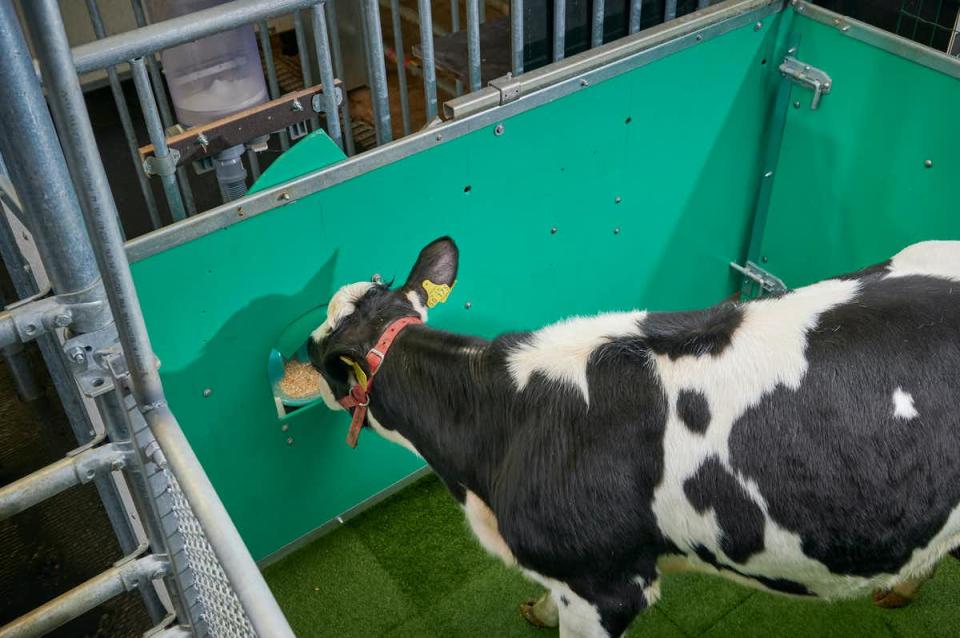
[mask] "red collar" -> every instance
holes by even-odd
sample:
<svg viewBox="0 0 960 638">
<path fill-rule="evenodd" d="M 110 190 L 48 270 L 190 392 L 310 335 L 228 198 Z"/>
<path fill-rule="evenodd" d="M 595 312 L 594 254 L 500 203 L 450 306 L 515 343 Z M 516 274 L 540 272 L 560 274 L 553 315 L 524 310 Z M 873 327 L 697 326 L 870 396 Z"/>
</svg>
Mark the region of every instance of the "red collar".
<svg viewBox="0 0 960 638">
<path fill-rule="evenodd" d="M 339 399 L 338 403 L 346 409 L 354 408 L 353 415 L 346 442 L 352 448 L 356 447 L 360 431 L 365 421 L 370 398 L 370 391 L 374 378 L 394 340 L 403 329 L 412 324 L 422 324 L 422 320 L 418 317 L 408 316 L 393 321 L 381 335 L 375 346 L 368 351 L 365 358 L 369 371 L 365 389 L 358 383 L 351 387 L 349 394 Z"/>
</svg>

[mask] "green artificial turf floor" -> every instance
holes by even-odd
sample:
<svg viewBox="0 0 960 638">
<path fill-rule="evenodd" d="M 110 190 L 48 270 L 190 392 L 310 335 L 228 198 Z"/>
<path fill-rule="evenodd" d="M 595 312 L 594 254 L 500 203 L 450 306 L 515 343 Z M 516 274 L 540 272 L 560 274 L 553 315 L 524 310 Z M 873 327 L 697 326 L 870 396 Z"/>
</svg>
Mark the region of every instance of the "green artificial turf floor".
<svg viewBox="0 0 960 638">
<path fill-rule="evenodd" d="M 298 637 L 419 637 L 546 638 L 557 635 L 557 630 L 532 628 L 521 618 L 516 608 L 522 600 L 542 593 L 539 587 L 485 554 L 472 538 L 460 510 L 437 479 L 428 477 L 265 570 L 267 580 Z M 664 577 L 661 601 L 636 619 L 627 636 L 677 638 L 685 636 L 791 638 L 852 637 L 862 638 L 960 637 L 960 562 L 947 557 L 910 607 L 897 610 L 879 609 L 866 600 L 831 603 L 789 599 L 738 586 L 720 578 L 691 574 Z"/>
</svg>

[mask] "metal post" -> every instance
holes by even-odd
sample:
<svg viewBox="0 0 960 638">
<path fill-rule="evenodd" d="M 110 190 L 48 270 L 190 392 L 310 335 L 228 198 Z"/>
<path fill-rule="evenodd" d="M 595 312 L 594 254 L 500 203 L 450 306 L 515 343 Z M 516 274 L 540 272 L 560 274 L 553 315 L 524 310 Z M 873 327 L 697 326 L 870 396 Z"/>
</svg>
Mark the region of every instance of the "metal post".
<svg viewBox="0 0 960 638">
<path fill-rule="evenodd" d="M 323 92 L 323 104 L 328 134 L 333 141 L 343 150 L 344 144 L 338 106 L 336 89 L 326 21 L 323 5 L 319 4 L 313 7 L 312 12 L 315 43 L 318 64 Z"/>
<path fill-rule="evenodd" d="M 629 8 L 628 29 L 630 34 L 636 33 L 640 30 L 641 24 L 642 4 L 642 0 L 630 0 Z"/>
<path fill-rule="evenodd" d="M 100 159 L 56 0 L 35 0 L 23 8 L 32 20 L 32 32 L 38 35 L 38 51 L 41 68 L 55 110 L 60 110 L 71 125 L 64 129 L 65 148 L 88 169 L 75 177 L 89 231 L 112 310 L 127 365 L 133 395 L 175 474 L 182 481 L 181 486 L 254 628 L 259 635 L 281 638 L 292 637 L 293 633 L 171 412 L 168 408 L 122 240 L 116 223 L 115 206 Z"/>
<path fill-rule="evenodd" d="M 378 0 L 363 0 L 362 12 L 367 38 L 367 50 L 369 68 L 371 72 L 371 90 L 376 127 L 378 145 L 392 141 L 392 127 L 386 71 Z"/>
<path fill-rule="evenodd" d="M 460 10 L 459 8 L 460 0 L 451 0 L 451 32 L 456 34 L 460 29 Z M 462 95 L 463 89 L 462 81 L 458 78 L 455 85 L 455 95 L 458 96 Z"/>
<path fill-rule="evenodd" d="M 347 156 L 356 154 L 349 104 L 349 97 L 344 70 L 339 31 L 339 23 L 337 17 L 335 0 L 327 0 L 324 5 L 326 14 L 335 75 L 342 81 L 342 102 L 340 106 L 343 120 L 344 138 Z"/>
<path fill-rule="evenodd" d="M 466 0 L 467 33 L 468 49 L 469 86 L 471 91 L 478 91 L 481 87 L 481 63 L 479 39 L 479 23 L 478 0 Z"/>
<path fill-rule="evenodd" d="M 153 555 L 149 555 L 142 558 L 125 562 L 109 569 L 23 616 L 0 628 L 0 638 L 29 638 L 46 634 L 126 591 L 130 591 L 141 586 L 149 586 L 149 581 L 164 575 L 168 569 L 168 563 Z"/>
<path fill-rule="evenodd" d="M 591 39 L 591 47 L 597 47 L 603 44 L 604 28 L 605 6 L 604 0 L 593 0 L 592 20 Z"/>
<path fill-rule="evenodd" d="M 271 99 L 278 99 L 280 96 L 280 91 L 272 49 L 267 21 L 262 19 L 258 24 L 258 33 L 262 52 L 266 69 L 269 94 Z M 289 137 L 286 130 L 280 131 L 280 143 L 282 152 L 288 150 L 289 146 Z"/>
<path fill-rule="evenodd" d="M 431 6 L 430 0 L 418 0 L 420 34 L 425 98 L 426 119 L 428 124 L 437 117 L 437 87 L 433 40 Z"/>
<path fill-rule="evenodd" d="M 143 170 L 142 164 L 138 151 L 139 144 L 116 68 L 112 65 L 106 69 L 109 82 L 127 144 L 134 166 L 139 185 L 153 229 L 158 229 L 162 224 L 159 214 L 156 200 L 148 179 Z M 98 7 L 97 0 L 87 0 L 87 7 L 96 38 L 101 39 L 106 37 L 106 30 Z"/>
<path fill-rule="evenodd" d="M 165 130 L 175 125 L 175 118 L 172 113 L 165 85 L 154 53 L 150 52 L 145 58 L 151 81 L 158 105 L 161 121 Z M 177 179 L 186 211 L 188 215 L 193 215 L 197 212 L 192 190 L 185 167 L 179 166 L 176 170 Z M 133 11 L 137 25 L 142 28 L 148 25 L 148 21 L 142 5 L 142 0 L 131 0 Z"/>
<path fill-rule="evenodd" d="M 566 12 L 566 0 L 554 0 L 553 44 L 553 61 L 559 61 L 565 58 L 565 34 L 566 28 L 565 24 Z"/>
<path fill-rule="evenodd" d="M 511 41 L 512 63 L 512 72 L 514 76 L 518 76 L 523 73 L 524 65 L 524 34 L 523 11 L 523 0 L 511 0 L 510 10 L 511 22 Z"/>
<path fill-rule="evenodd" d="M 310 57 L 302 18 L 300 10 L 296 10 L 293 15 L 295 33 L 300 62 L 302 79 L 304 88 L 310 88 L 313 84 Z M 311 108 L 312 115 L 310 119 L 312 130 L 317 130 L 319 127 L 319 121 L 317 116 Z"/>
<path fill-rule="evenodd" d="M 260 177 L 261 172 L 258 157 L 256 151 L 249 149 L 247 151 L 247 158 L 250 169 L 250 173 L 251 181 L 254 182 Z"/>
<path fill-rule="evenodd" d="M 676 18 L 677 4 L 677 0 L 665 0 L 664 21 L 665 22 L 672 20 Z"/>
<path fill-rule="evenodd" d="M 697 10 L 701 10 L 707 8 L 710 4 L 710 0 L 698 0 L 697 6 Z"/>
<path fill-rule="evenodd" d="M 392 22 L 399 88 L 402 123 L 404 135 L 410 135 L 410 118 L 408 92 L 406 73 L 406 58 L 402 35 L 402 28 L 399 10 L 399 0 L 391 0 L 391 10 Z M 456 5 L 455 1 L 451 6 Z"/>
<path fill-rule="evenodd" d="M 134 81 L 150 139 L 154 147 L 154 156 L 159 162 L 157 168 L 163 186 L 171 216 L 176 222 L 185 218 L 185 209 L 178 186 L 174 168 L 175 160 L 171 157 L 166 143 L 165 134 L 148 77 L 143 58 L 137 58 L 130 63 Z"/>
<path fill-rule="evenodd" d="M 479 22 L 486 22 L 486 0 L 479 0 Z"/>
</svg>

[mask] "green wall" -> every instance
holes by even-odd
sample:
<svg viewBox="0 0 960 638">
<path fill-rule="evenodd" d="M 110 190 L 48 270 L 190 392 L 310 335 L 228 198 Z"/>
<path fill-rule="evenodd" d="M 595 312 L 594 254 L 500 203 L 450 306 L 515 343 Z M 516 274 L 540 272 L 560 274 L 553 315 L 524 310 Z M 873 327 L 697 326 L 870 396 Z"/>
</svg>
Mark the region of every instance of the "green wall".
<svg viewBox="0 0 960 638">
<path fill-rule="evenodd" d="M 280 420 L 265 373 L 268 353 L 291 322 L 311 311 L 317 313 L 340 285 L 382 274 L 385 279 L 404 278 L 421 245 L 440 235 L 451 234 L 462 248 L 459 282 L 448 303 L 430 313 L 434 325 L 479 335 L 538 327 L 571 314 L 645 307 L 655 309 L 693 308 L 716 302 L 738 289 L 727 262 L 744 258 L 756 195 L 767 122 L 779 78 L 776 68 L 780 15 L 773 15 L 758 32 L 752 24 L 505 120 L 503 136 L 495 136 L 492 125 L 338 184 L 313 195 L 135 263 L 133 270 L 171 406 L 256 559 L 266 556 L 420 467 L 414 456 L 365 432 L 356 451 L 344 445 L 348 418 L 317 405 Z M 300 143 L 262 179 L 281 180 L 315 169 L 338 157 L 322 135 Z"/>
</svg>

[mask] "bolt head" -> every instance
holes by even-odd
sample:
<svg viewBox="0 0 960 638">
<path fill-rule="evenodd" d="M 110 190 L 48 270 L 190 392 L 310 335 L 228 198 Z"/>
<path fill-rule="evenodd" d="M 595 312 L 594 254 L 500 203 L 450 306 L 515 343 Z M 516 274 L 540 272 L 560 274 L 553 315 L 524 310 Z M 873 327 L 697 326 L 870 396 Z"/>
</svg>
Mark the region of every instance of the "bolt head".
<svg viewBox="0 0 960 638">
<path fill-rule="evenodd" d="M 933 164 L 932 160 L 928 159 L 924 161 L 924 166 L 927 168 L 932 168 Z"/>
<path fill-rule="evenodd" d="M 558 232 L 558 228 L 557 227 L 552 227 L 550 230 L 551 235 L 552 234 L 556 234 Z"/>
<path fill-rule="evenodd" d="M 580 86 L 582 87 L 586 87 L 589 85 L 589 81 L 585 78 L 584 78 L 580 80 Z"/>
<path fill-rule="evenodd" d="M 620 196 L 616 196 L 614 202 L 615 200 L 615 204 L 619 204 L 622 202 L 622 198 Z"/>
<path fill-rule="evenodd" d="M 292 198 L 288 192 L 284 191 L 279 195 L 279 199 L 282 201 L 288 201 Z"/>
<path fill-rule="evenodd" d="M 117 471 L 122 470 L 125 464 L 124 463 L 121 459 L 117 459 L 113 461 L 111 466 L 114 471 Z"/>
<path fill-rule="evenodd" d="M 293 437 L 288 437 L 287 441 L 286 441 L 288 445 L 293 445 L 294 441 Z"/>
<path fill-rule="evenodd" d="M 442 141 L 442 134 L 437 134 L 435 139 L 439 142 L 440 141 Z"/>
<path fill-rule="evenodd" d="M 496 136 L 501 136 L 504 132 L 505 128 L 503 124 L 499 124 L 495 127 L 494 132 Z"/>
<path fill-rule="evenodd" d="M 801 105 L 800 101 L 798 100 L 796 101 L 794 101 L 793 105 L 795 109 L 799 109 Z"/>
<path fill-rule="evenodd" d="M 285 432 L 289 430 L 289 425 L 287 424 L 283 424 L 281 427 L 281 431 Z"/>
<path fill-rule="evenodd" d="M 761 22 L 757 22 L 754 26 L 754 31 L 760 31 L 763 27 L 763 23 Z"/>
<path fill-rule="evenodd" d="M 66 327 L 70 325 L 72 319 L 70 315 L 66 313 L 63 313 L 55 315 L 54 322 L 57 327 Z"/>
<path fill-rule="evenodd" d="M 32 335 L 36 333 L 37 331 L 37 326 L 33 324 L 27 324 L 24 329 L 24 330 L 27 335 Z"/>
<path fill-rule="evenodd" d="M 211 396 L 212 394 L 212 389 L 208 388 L 207 388 L 203 390 L 203 397 L 207 398 Z"/>
<path fill-rule="evenodd" d="M 472 302 L 468 301 L 464 303 L 464 308 L 468 310 L 472 307 Z"/>
<path fill-rule="evenodd" d="M 291 104 L 291 109 L 296 112 L 300 112 L 303 111 L 303 107 L 302 103 L 298 100 L 294 100 Z"/>
<path fill-rule="evenodd" d="M 696 41 L 699 42 L 703 40 L 703 35 L 698 33 L 695 38 Z"/>
<path fill-rule="evenodd" d="M 615 235 L 619 235 L 621 231 L 622 230 L 618 227 L 614 228 L 613 232 Z"/>
<path fill-rule="evenodd" d="M 762 263 L 768 263 L 769 260 L 767 256 L 762 256 L 761 259 Z"/>
<path fill-rule="evenodd" d="M 73 347 L 68 354 L 68 355 L 72 361 L 76 363 L 81 364 L 85 361 L 86 356 L 83 348 L 77 347 Z"/>
</svg>

